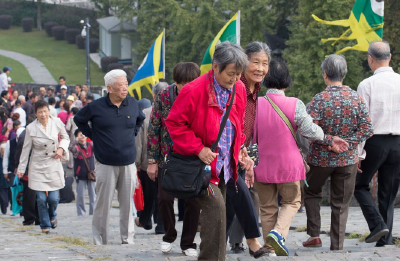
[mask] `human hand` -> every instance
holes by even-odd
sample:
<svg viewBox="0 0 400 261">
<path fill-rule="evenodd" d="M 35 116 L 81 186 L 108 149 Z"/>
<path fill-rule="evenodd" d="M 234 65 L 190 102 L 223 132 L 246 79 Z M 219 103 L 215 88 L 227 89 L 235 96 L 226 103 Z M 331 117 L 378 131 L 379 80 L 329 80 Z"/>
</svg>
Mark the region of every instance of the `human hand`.
<svg viewBox="0 0 400 261">
<path fill-rule="evenodd" d="M 349 144 L 344 140 L 336 136 L 334 136 L 332 142 L 331 146 L 329 146 L 329 149 L 337 153 L 341 153 L 347 151 L 348 149 Z"/>
<path fill-rule="evenodd" d="M 158 165 L 159 164 L 156 163 L 148 165 L 147 172 L 148 175 L 151 180 L 156 181 L 156 179 L 158 175 Z"/>
<path fill-rule="evenodd" d="M 9 182 L 10 181 L 8 175 L 9 174 L 4 174 L 5 181 L 6 180 Z"/>
<path fill-rule="evenodd" d="M 363 173 L 362 169 L 361 168 L 361 161 L 363 160 L 359 159 L 358 165 L 357 168 L 357 172 L 359 173 Z"/>
<path fill-rule="evenodd" d="M 249 188 L 253 187 L 254 183 L 254 170 L 252 167 L 251 169 L 247 171 L 246 169 L 245 178 L 245 182 L 248 188 Z"/>
<path fill-rule="evenodd" d="M 198 155 L 198 156 L 205 164 L 210 165 L 218 155 L 218 153 L 216 153 L 212 152 L 210 148 L 206 147 L 203 147 L 203 148 Z"/>
<path fill-rule="evenodd" d="M 61 159 L 63 156 L 64 151 L 60 146 L 56 151 L 54 155 L 52 157 L 56 159 Z"/>
<path fill-rule="evenodd" d="M 239 154 L 239 163 L 241 164 L 242 168 L 246 170 L 246 172 L 254 168 L 254 162 L 248 155 L 247 150 L 246 148 L 242 148 Z"/>
<path fill-rule="evenodd" d="M 18 178 L 22 178 L 24 174 L 24 173 L 17 172 L 16 174 Z"/>
</svg>

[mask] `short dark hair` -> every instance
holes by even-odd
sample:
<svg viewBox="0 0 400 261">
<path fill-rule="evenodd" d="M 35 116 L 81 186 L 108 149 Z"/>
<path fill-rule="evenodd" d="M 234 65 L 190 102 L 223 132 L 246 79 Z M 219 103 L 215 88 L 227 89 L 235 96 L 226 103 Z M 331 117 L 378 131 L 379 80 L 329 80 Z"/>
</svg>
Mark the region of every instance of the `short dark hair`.
<svg viewBox="0 0 400 261">
<path fill-rule="evenodd" d="M 3 90 L 1 93 L 1 97 L 3 98 L 4 97 L 8 94 L 8 91 L 7 90 Z"/>
<path fill-rule="evenodd" d="M 289 88 L 292 84 L 292 80 L 289 73 L 289 70 L 285 63 L 282 59 L 273 59 L 270 63 L 268 72 L 264 80 L 264 85 L 268 88 L 284 89 Z"/>
<path fill-rule="evenodd" d="M 59 80 L 64 79 L 62 80 L 66 81 L 66 78 L 63 76 L 61 76 L 60 75 Z"/>
<path fill-rule="evenodd" d="M 36 93 L 32 93 L 29 97 L 30 101 L 31 100 L 37 97 L 38 95 Z"/>
<path fill-rule="evenodd" d="M 79 133 L 83 133 L 82 132 L 80 129 L 76 129 L 74 132 L 74 136 L 77 137 Z"/>
<path fill-rule="evenodd" d="M 15 105 L 21 105 L 21 102 L 18 98 L 15 102 Z"/>
<path fill-rule="evenodd" d="M 70 92 L 71 96 L 72 94 L 76 94 L 77 96 L 77 92 L 73 90 L 71 90 Z"/>
<path fill-rule="evenodd" d="M 195 63 L 191 62 L 178 62 L 180 63 L 176 64 L 173 70 L 173 77 L 174 81 L 178 84 L 183 84 L 188 83 L 194 80 L 199 77 L 201 73 L 200 70 L 199 66 Z"/>
<path fill-rule="evenodd" d="M 13 121 L 13 126 L 14 130 L 18 125 L 21 125 L 21 121 L 17 120 Z"/>
<path fill-rule="evenodd" d="M 38 109 L 45 107 L 47 107 L 49 110 L 49 104 L 43 100 L 39 100 L 39 101 L 35 103 L 35 113 L 37 113 Z"/>
<path fill-rule="evenodd" d="M 73 107 L 71 110 L 71 112 L 74 114 L 72 115 L 76 115 L 76 113 L 80 110 L 76 107 Z"/>
<path fill-rule="evenodd" d="M 48 100 L 48 102 L 51 106 L 52 105 L 56 103 L 56 101 L 54 97 L 50 97 Z"/>
<path fill-rule="evenodd" d="M 81 90 L 82 88 L 82 86 L 78 84 L 76 84 L 75 87 L 78 86 Z"/>
<path fill-rule="evenodd" d="M 93 94 L 89 93 L 86 95 L 86 100 L 94 100 L 94 98 Z"/>
</svg>

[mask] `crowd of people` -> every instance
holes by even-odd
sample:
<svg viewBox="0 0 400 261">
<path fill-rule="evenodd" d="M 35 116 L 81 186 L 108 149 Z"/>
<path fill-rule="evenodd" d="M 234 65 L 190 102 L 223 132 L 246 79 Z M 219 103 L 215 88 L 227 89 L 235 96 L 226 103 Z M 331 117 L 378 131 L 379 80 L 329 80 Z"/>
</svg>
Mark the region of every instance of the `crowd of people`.
<svg viewBox="0 0 400 261">
<path fill-rule="evenodd" d="M 320 209 L 323 184 L 330 177 L 330 203 L 331 209 L 330 250 L 342 250 L 343 246 L 350 201 L 353 194 L 359 203 L 371 233 L 364 239 L 368 243 L 376 242 L 377 247 L 394 244 L 392 236 L 394 203 L 400 183 L 400 77 L 389 65 L 391 57 L 389 44 L 383 41 L 371 43 L 368 52 L 368 64 L 374 74 L 360 83 L 356 91 L 343 84 L 348 69 L 346 59 L 339 55 L 329 55 L 321 63 L 321 74 L 326 86 L 306 106 L 300 99 L 285 96 L 285 91 L 293 85 L 289 70 L 284 61 L 272 57 L 269 45 L 261 42 L 252 42 L 244 48 L 228 42 L 219 43 L 215 49 L 211 70 L 202 76 L 198 66 L 191 62 L 180 62 L 173 69 L 173 84 L 162 82 L 153 85 L 153 103 L 144 98 L 139 101 L 128 95 L 127 74 L 122 70 L 112 70 L 103 77 L 108 91 L 107 96 L 94 101 L 85 85 L 69 89 L 63 76 L 57 89 L 40 87 L 39 94 L 27 93 L 27 97 L 5 90 L 1 94 L 0 107 L 3 177 L 1 177 L 1 209 L 4 215 L 7 210 L 9 179 L 13 172 L 24 182 L 24 225 L 39 223 L 44 234 L 57 226 L 56 210 L 59 198 L 58 190 L 64 187 L 65 174 L 61 163 L 65 161 L 68 168 L 72 168 L 77 182 L 77 215 L 86 215 L 84 198 L 86 187 L 89 195 L 89 215 L 93 215 L 92 221 L 93 241 L 96 245 L 109 244 L 109 212 L 116 189 L 118 193 L 120 217 L 120 234 L 122 244 L 132 244 L 134 240 L 134 225 L 151 231 L 155 222 L 155 234 L 164 234 L 159 249 L 165 253 L 170 252 L 177 236 L 174 208 L 175 198 L 162 188 L 162 171 L 171 152 L 183 155 L 196 156 L 211 169 L 211 179 L 204 196 L 179 200 L 179 215 L 183 223 L 180 245 L 183 254 L 203 260 L 225 260 L 228 239 L 234 253 L 244 253 L 243 237 L 246 237 L 249 254 L 255 258 L 263 256 L 289 256 L 289 250 L 285 244 L 293 217 L 305 206 L 309 239 L 303 242 L 303 247 L 321 247 L 320 230 L 321 226 Z M 143 190 L 144 209 L 136 213 L 132 198 L 139 179 Z M 378 176 L 378 209 L 370 192 L 370 183 L 376 172 Z M 201 242 L 198 250 L 194 239 L 199 230 Z M 262 84 L 267 88 L 266 96 L 258 96 Z M 215 151 L 211 149 L 214 142 L 218 145 Z M 262 234 L 262 244 L 257 240 Z M 262 227 L 261 232 L 258 223 L 260 219 Z"/>
</svg>

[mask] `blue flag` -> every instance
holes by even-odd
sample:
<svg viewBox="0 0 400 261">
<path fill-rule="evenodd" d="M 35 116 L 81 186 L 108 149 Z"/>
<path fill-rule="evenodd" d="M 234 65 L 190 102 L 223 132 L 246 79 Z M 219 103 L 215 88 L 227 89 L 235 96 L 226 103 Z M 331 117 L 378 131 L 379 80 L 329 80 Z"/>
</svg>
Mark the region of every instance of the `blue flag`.
<svg viewBox="0 0 400 261">
<path fill-rule="evenodd" d="M 157 38 L 151 47 L 149 51 L 142 62 L 130 84 L 128 90 L 131 96 L 134 96 L 132 91 L 136 90 L 140 100 L 141 98 L 141 87 L 144 86 L 152 93 L 152 86 L 160 81 L 158 80 L 165 78 L 165 34 L 165 29 Z"/>
</svg>

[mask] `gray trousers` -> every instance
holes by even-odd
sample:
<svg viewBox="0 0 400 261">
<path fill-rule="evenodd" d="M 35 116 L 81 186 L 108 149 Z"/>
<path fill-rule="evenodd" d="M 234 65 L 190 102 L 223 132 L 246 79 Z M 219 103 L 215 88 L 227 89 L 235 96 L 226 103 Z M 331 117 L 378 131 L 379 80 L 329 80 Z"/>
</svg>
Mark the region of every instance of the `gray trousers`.
<svg viewBox="0 0 400 261">
<path fill-rule="evenodd" d="M 134 230 L 134 223 L 132 213 L 132 198 L 137 181 L 136 167 L 134 163 L 126 166 L 115 166 L 105 165 L 95 160 L 95 170 L 97 179 L 96 184 L 96 198 L 92 222 L 93 240 L 94 244 L 99 245 L 108 243 L 109 229 L 109 214 L 115 190 L 118 190 L 118 196 L 120 215 L 120 232 L 122 244 L 133 244 Z"/>
<path fill-rule="evenodd" d="M 85 202 L 85 193 L 86 187 L 88 188 L 89 202 L 89 215 L 93 215 L 94 203 L 96 199 L 95 189 L 96 183 L 97 182 L 85 180 L 76 180 L 76 189 L 77 195 L 76 199 L 77 215 L 80 216 L 84 216 L 86 215 Z"/>
</svg>

